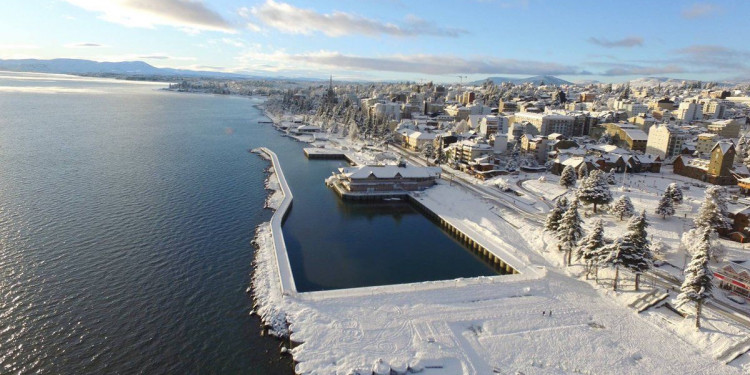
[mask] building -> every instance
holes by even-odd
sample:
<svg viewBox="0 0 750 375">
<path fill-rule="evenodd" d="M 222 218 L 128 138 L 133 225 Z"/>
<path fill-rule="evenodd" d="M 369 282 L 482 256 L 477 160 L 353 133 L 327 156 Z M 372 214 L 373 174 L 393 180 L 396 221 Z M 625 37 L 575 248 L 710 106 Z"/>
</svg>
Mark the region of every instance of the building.
<svg viewBox="0 0 750 375">
<path fill-rule="evenodd" d="M 725 102 L 722 100 L 705 100 L 705 99 L 701 101 L 702 106 L 703 118 L 706 119 L 723 119 L 725 114 L 726 106 Z"/>
<path fill-rule="evenodd" d="M 719 282 L 719 287 L 737 294 L 745 298 L 750 298 L 750 268 L 743 264 L 731 260 L 729 263 L 714 271 L 715 281 Z"/>
<path fill-rule="evenodd" d="M 696 152 L 702 155 L 708 155 L 711 151 L 719 139 L 719 137 L 717 134 L 709 133 L 703 133 L 698 135 L 696 146 Z"/>
<path fill-rule="evenodd" d="M 508 134 L 509 121 L 508 117 L 502 116 L 483 116 L 479 121 L 479 132 L 484 138 L 488 138 L 494 134 Z"/>
<path fill-rule="evenodd" d="M 519 110 L 517 102 L 499 100 L 498 112 L 514 113 L 518 111 Z"/>
<path fill-rule="evenodd" d="M 674 173 L 680 175 L 717 185 L 733 185 L 738 182 L 732 173 L 731 168 L 736 154 L 734 145 L 732 142 L 724 140 L 716 143 L 711 152 L 710 159 L 694 158 L 683 155 L 678 156 L 674 163 Z"/>
<path fill-rule="evenodd" d="M 649 136 L 635 125 L 628 123 L 609 123 L 601 125 L 605 127 L 606 133 L 613 137 L 616 145 L 625 149 L 645 152 Z"/>
<path fill-rule="evenodd" d="M 452 160 L 459 163 L 468 164 L 473 162 L 474 160 L 483 156 L 492 155 L 494 152 L 492 146 L 486 143 L 480 143 L 469 140 L 464 140 L 453 143 L 449 147 L 447 153 Z"/>
<path fill-rule="evenodd" d="M 515 114 L 514 115 L 514 122 L 519 123 L 527 122 L 531 125 L 532 129 L 526 129 L 526 131 L 530 131 L 535 135 L 547 136 L 553 133 L 559 133 L 566 136 L 571 136 L 573 131 L 575 120 L 573 116 L 557 114 L 541 113 L 520 112 Z"/>
<path fill-rule="evenodd" d="M 648 113 L 648 105 L 629 100 L 616 100 L 614 103 L 614 109 L 624 111 L 627 113 L 627 117 L 632 117 L 642 113 Z"/>
<path fill-rule="evenodd" d="M 350 193 L 379 193 L 423 190 L 435 184 L 441 173 L 440 168 L 432 167 L 418 167 L 401 163 L 399 165 L 375 166 L 358 166 L 339 168 L 338 174 L 334 174 L 329 182 Z"/>
<path fill-rule="evenodd" d="M 685 101 L 680 104 L 675 114 L 676 118 L 684 122 L 690 122 L 704 119 L 703 118 L 702 111 L 702 107 L 693 100 L 688 100 L 690 101 Z"/>
<path fill-rule="evenodd" d="M 397 103 L 377 103 L 370 107 L 370 116 L 379 118 L 384 119 L 390 119 L 398 121 L 401 119 L 401 104 Z"/>
<path fill-rule="evenodd" d="M 582 92 L 579 96 L 579 101 L 582 102 L 593 102 L 596 98 L 596 94 L 591 92 L 585 91 L 587 92 Z"/>
<path fill-rule="evenodd" d="M 462 96 L 460 101 L 463 105 L 467 105 L 473 103 L 476 97 L 476 94 L 472 91 L 466 91 L 468 92 L 464 92 Z"/>
<path fill-rule="evenodd" d="M 739 137 L 740 127 L 741 127 L 740 122 L 735 119 L 730 119 L 726 120 L 720 120 L 711 122 L 707 127 L 709 133 L 719 134 L 718 135 L 724 138 L 735 138 Z"/>
<path fill-rule="evenodd" d="M 684 142 L 690 140 L 689 134 L 682 132 L 676 128 L 672 128 L 667 125 L 655 125 L 650 128 L 648 135 L 646 149 L 646 153 L 658 156 L 663 160 L 667 158 L 680 154 L 682 150 Z"/>
</svg>

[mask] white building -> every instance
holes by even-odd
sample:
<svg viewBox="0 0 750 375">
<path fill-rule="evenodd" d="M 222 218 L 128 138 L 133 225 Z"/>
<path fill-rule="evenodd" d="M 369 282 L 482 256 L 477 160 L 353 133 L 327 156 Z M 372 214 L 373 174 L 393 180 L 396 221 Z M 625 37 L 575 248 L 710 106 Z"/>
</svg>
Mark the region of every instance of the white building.
<svg viewBox="0 0 750 375">
<path fill-rule="evenodd" d="M 702 107 L 693 100 L 681 102 L 675 114 L 675 117 L 680 120 L 684 122 L 689 122 L 698 120 L 702 120 L 703 116 L 702 111 Z"/>
<path fill-rule="evenodd" d="M 689 134 L 679 131 L 678 129 L 672 128 L 666 125 L 657 125 L 652 126 L 648 134 L 648 138 L 646 148 L 646 153 L 661 157 L 663 159 L 679 154 L 682 149 L 684 142 L 689 141 L 691 137 Z"/>
<path fill-rule="evenodd" d="M 532 125 L 533 129 L 526 129 L 526 131 L 532 130 L 533 135 L 539 135 L 546 136 L 553 133 L 559 133 L 568 136 L 572 135 L 575 119 L 573 116 L 563 115 L 559 114 L 539 113 L 520 112 L 513 115 L 515 123 L 527 122 Z"/>
</svg>

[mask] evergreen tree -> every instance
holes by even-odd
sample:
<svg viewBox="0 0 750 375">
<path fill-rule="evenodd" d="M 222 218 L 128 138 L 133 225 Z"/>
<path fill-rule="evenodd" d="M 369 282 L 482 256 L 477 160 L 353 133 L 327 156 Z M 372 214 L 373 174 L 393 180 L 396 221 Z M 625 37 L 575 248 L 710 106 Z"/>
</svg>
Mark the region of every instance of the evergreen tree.
<svg viewBox="0 0 750 375">
<path fill-rule="evenodd" d="M 635 289 L 638 290 L 639 288 L 640 275 L 651 268 L 653 263 L 653 254 L 651 253 L 650 246 L 646 229 L 649 225 L 647 221 L 645 211 L 633 217 L 628 223 L 628 232 L 626 235 L 634 245 L 634 253 L 632 257 L 626 259 L 625 266 L 635 273 Z"/>
<path fill-rule="evenodd" d="M 613 290 L 616 290 L 619 276 L 619 268 L 622 266 L 634 272 L 636 276 L 635 283 L 636 291 L 639 287 L 640 275 L 647 270 L 651 268 L 653 258 L 649 247 L 649 243 L 645 229 L 648 225 L 645 216 L 645 212 L 633 217 L 628 224 L 628 233 L 603 249 L 604 256 L 601 262 L 615 269 L 615 277 L 613 281 Z"/>
<path fill-rule="evenodd" d="M 567 263 L 568 267 L 571 262 L 571 256 L 572 252 L 576 247 L 578 242 L 583 236 L 582 220 L 578 211 L 578 204 L 577 199 L 570 203 L 570 204 L 560 220 L 558 231 L 558 237 L 560 241 L 561 250 L 566 251 Z"/>
<path fill-rule="evenodd" d="M 731 229 L 731 224 L 727 217 L 727 204 L 723 188 L 717 186 L 713 186 L 706 189 L 705 198 L 694 221 L 694 227 L 697 228 L 710 227 L 717 230 Z"/>
<path fill-rule="evenodd" d="M 581 184 L 581 185 L 577 192 L 577 198 L 587 204 L 594 204 L 594 213 L 597 213 L 597 205 L 610 203 L 612 200 L 612 196 L 608 185 L 606 182 L 602 171 L 598 170 L 594 170 Z"/>
<path fill-rule="evenodd" d="M 665 191 L 658 204 L 656 208 L 655 207 L 655 212 L 657 215 L 661 215 L 665 220 L 667 216 L 673 216 L 675 212 L 673 204 L 674 204 L 672 197 L 669 193 Z"/>
<path fill-rule="evenodd" d="M 561 197 L 556 201 L 555 206 L 549 213 L 547 217 L 545 225 L 545 229 L 549 231 L 557 231 L 560 225 L 560 221 L 568 206 L 568 202 L 565 197 Z"/>
<path fill-rule="evenodd" d="M 583 180 L 588 174 L 588 168 L 585 162 L 577 169 L 578 177 L 578 179 Z"/>
<path fill-rule="evenodd" d="M 568 164 L 563 170 L 561 174 L 559 184 L 565 188 L 569 188 L 575 186 L 576 180 L 576 174 L 574 168 Z"/>
<path fill-rule="evenodd" d="M 606 176 L 606 180 L 609 185 L 615 185 L 616 183 L 615 171 L 614 168 L 608 172 Z"/>
<path fill-rule="evenodd" d="M 679 204 L 683 202 L 683 194 L 682 189 L 676 184 L 678 183 L 671 183 L 666 189 L 665 194 L 668 194 L 672 199 L 675 204 Z"/>
<path fill-rule="evenodd" d="M 682 306 L 693 301 L 696 305 L 696 317 L 695 324 L 696 328 L 700 328 L 700 319 L 702 307 L 706 300 L 712 298 L 712 284 L 713 274 L 708 265 L 709 259 L 709 244 L 710 228 L 705 227 L 700 229 L 702 232 L 702 239 L 696 246 L 696 251 L 692 256 L 692 258 L 685 270 L 685 278 L 681 286 L 681 292 L 677 297 L 677 307 Z"/>
<path fill-rule="evenodd" d="M 604 240 L 604 232 L 602 220 L 597 220 L 594 224 L 594 226 L 590 233 L 582 239 L 576 253 L 576 259 L 581 259 L 584 261 L 587 273 L 586 274 L 587 279 L 590 273 L 592 265 L 597 263 L 602 254 L 602 251 L 606 244 Z"/>
<path fill-rule="evenodd" d="M 629 217 L 634 215 L 635 211 L 634 207 L 631 201 L 627 195 L 623 195 L 614 202 L 611 212 L 619 217 L 620 221 L 622 221 L 624 217 Z"/>
</svg>

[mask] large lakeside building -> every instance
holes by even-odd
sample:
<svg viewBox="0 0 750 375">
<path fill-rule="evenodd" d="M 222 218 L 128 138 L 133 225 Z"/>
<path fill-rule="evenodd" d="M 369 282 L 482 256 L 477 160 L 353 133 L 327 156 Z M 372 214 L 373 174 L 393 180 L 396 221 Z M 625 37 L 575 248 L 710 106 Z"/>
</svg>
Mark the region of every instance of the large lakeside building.
<svg viewBox="0 0 750 375">
<path fill-rule="evenodd" d="M 338 173 L 333 176 L 335 183 L 350 193 L 374 193 L 395 192 L 414 191 L 423 190 L 434 185 L 440 176 L 441 170 L 435 167 L 418 167 L 402 163 L 398 165 L 381 165 L 377 166 L 371 165 L 338 168 Z"/>
</svg>

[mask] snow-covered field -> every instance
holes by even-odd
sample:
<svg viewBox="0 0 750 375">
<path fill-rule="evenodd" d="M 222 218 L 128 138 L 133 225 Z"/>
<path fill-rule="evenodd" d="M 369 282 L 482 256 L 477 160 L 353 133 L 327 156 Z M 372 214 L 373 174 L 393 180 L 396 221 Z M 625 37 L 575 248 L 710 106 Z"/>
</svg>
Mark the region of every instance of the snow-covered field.
<svg viewBox="0 0 750 375">
<path fill-rule="evenodd" d="M 526 216 L 505 208 L 496 207 L 485 200 L 449 184 L 442 183 L 418 195 L 420 201 L 455 225 L 477 236 L 502 254 L 503 259 L 517 266 L 521 274 L 285 295 L 281 293 L 270 225 L 258 226 L 255 242 L 257 248 L 253 286 L 257 306 L 256 311 L 278 336 L 291 332 L 291 340 L 299 344 L 291 350 L 298 373 L 386 374 L 420 370 L 427 374 L 550 374 L 576 373 L 597 374 L 731 374 L 750 373 L 750 362 L 747 353 L 727 366 L 715 360 L 728 348 L 749 337 L 747 330 L 709 312 L 704 317 L 704 330 L 694 331 L 691 318 L 685 319 L 665 308 L 653 308 L 641 314 L 626 306 L 646 293 L 653 287 L 644 279 L 641 292 L 633 292 L 629 275 L 624 275 L 619 292 L 610 291 L 610 272 L 602 270 L 599 282 L 583 279 L 581 266 L 565 267 L 554 238 Z M 621 192 L 621 175 L 612 190 L 615 198 L 627 191 L 637 210 L 645 209 L 651 224 L 647 231 L 668 246 L 662 257 L 674 266 L 663 266 L 664 271 L 680 276 L 684 255 L 678 248 L 680 234 L 688 228 L 703 197 L 703 189 L 696 187 L 685 190 L 685 202 L 677 208 L 677 215 L 665 220 L 652 214 L 659 196 L 673 179 L 650 175 L 628 175 Z M 546 175 L 544 182 L 532 176 L 521 184 L 531 199 L 549 201 L 565 193 L 556 176 Z M 603 218 L 606 238 L 615 238 L 624 234 L 625 222 L 609 214 L 599 213 L 596 218 Z M 332 137 L 327 146 L 347 151 L 362 151 L 362 145 Z M 748 257 L 738 244 L 722 241 L 728 249 L 728 257 Z M 364 163 L 377 161 L 379 153 L 366 151 L 354 153 Z M 584 213 L 587 230 L 593 213 Z M 518 177 L 508 181 L 515 190 Z M 267 187 L 274 189 L 276 185 L 270 180 Z"/>
</svg>

